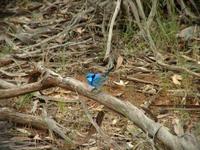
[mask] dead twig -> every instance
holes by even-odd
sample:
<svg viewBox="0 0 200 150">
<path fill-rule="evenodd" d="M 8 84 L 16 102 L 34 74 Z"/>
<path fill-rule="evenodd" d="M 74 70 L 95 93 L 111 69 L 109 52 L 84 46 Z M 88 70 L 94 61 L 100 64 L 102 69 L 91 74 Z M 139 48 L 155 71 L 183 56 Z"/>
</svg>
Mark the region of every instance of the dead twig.
<svg viewBox="0 0 200 150">
<path fill-rule="evenodd" d="M 200 111 L 200 106 L 196 105 L 153 105 L 155 104 L 151 105 L 151 107 L 155 107 L 159 108 L 163 110 L 173 110 L 171 111 L 176 110 L 191 111 Z"/>
<path fill-rule="evenodd" d="M 22 49 L 21 50 L 25 52 L 27 50 L 32 49 L 36 47 L 41 46 L 41 45 L 53 40 L 63 35 L 68 33 L 71 30 L 79 26 L 79 24 L 78 24 L 81 20 L 82 16 L 94 10 L 95 9 L 91 8 L 89 9 L 79 13 L 71 19 L 70 23 L 63 29 L 63 31 L 55 35 L 45 39 L 42 41 L 36 44 L 26 47 Z"/>
<path fill-rule="evenodd" d="M 22 146 L 24 147 L 20 147 L 20 149 L 21 150 L 43 150 L 48 149 L 46 150 L 53 149 L 53 146 L 51 145 L 47 145 L 43 146 L 37 146 L 29 147 L 31 146 L 27 147 Z M 15 150 L 19 150 L 19 149 L 17 149 Z"/>
<path fill-rule="evenodd" d="M 177 1 L 180 5 L 182 10 L 185 14 L 193 19 L 197 19 L 198 21 L 199 17 L 200 16 L 196 16 L 192 11 L 189 10 L 191 9 L 188 9 L 183 0 L 177 0 Z"/>
<path fill-rule="evenodd" d="M 111 50 L 111 44 L 112 40 L 113 28 L 115 21 L 119 11 L 120 10 L 121 0 L 117 0 L 117 2 L 114 13 L 113 14 L 109 30 L 107 43 L 106 54 L 105 52 L 104 60 L 105 60 L 109 57 Z"/>
<path fill-rule="evenodd" d="M 67 46 L 73 46 L 81 44 L 87 43 L 93 39 L 88 39 L 83 41 L 77 42 L 68 42 L 61 44 L 55 45 L 51 47 L 47 48 L 49 49 L 47 50 L 54 49 Z"/>
<path fill-rule="evenodd" d="M 5 71 L 1 69 L 0 70 L 0 74 L 3 74 L 4 76 L 11 77 L 22 77 L 28 75 L 25 73 L 12 73 Z"/>
<path fill-rule="evenodd" d="M 4 56 L 4 58 L 1 58 L 0 61 L 0 67 L 8 65 L 12 63 L 13 61 L 12 57 L 9 55 L 8 56 Z"/>
<path fill-rule="evenodd" d="M 132 77 L 122 77 L 122 79 L 131 81 L 136 82 L 147 84 L 155 85 L 156 86 L 161 86 L 157 83 L 148 81 L 145 80 Z"/>
<path fill-rule="evenodd" d="M 173 65 L 169 65 L 160 60 L 159 61 L 158 59 L 157 64 L 167 69 L 174 71 L 183 72 L 187 72 L 189 74 L 197 77 L 200 78 L 200 73 L 197 73 L 190 70 L 184 67 L 177 66 Z"/>
<path fill-rule="evenodd" d="M 200 99 L 200 93 L 198 92 L 193 91 L 189 90 L 179 89 L 175 89 L 173 90 L 167 90 L 168 94 L 171 95 L 180 97 L 184 97 L 185 95 L 186 93 L 187 95 L 187 97 L 199 97 Z"/>
</svg>

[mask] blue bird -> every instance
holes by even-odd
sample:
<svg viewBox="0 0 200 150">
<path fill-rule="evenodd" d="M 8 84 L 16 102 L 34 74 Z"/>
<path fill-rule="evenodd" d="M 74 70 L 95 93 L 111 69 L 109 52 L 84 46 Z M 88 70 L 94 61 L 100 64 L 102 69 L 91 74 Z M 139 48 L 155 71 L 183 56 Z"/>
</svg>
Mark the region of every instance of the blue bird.
<svg viewBox="0 0 200 150">
<path fill-rule="evenodd" d="M 108 78 L 108 76 L 110 72 L 114 67 L 111 68 L 106 71 L 107 72 L 100 74 L 102 73 L 88 73 L 86 76 L 87 81 L 90 86 L 94 87 L 94 89 L 100 89 Z"/>
</svg>

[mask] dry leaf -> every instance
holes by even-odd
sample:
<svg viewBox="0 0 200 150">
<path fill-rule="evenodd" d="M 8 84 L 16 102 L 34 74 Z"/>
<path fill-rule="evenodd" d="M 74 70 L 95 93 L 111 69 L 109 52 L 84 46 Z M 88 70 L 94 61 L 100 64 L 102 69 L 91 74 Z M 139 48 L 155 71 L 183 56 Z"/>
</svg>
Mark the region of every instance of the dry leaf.
<svg viewBox="0 0 200 150">
<path fill-rule="evenodd" d="M 113 125 L 114 125 L 119 121 L 117 119 L 113 119 L 112 124 Z"/>
<path fill-rule="evenodd" d="M 114 96 L 119 97 L 120 97 L 125 93 L 123 92 L 119 92 L 115 94 L 114 95 Z"/>
<path fill-rule="evenodd" d="M 86 30 L 81 27 L 80 27 L 76 29 L 76 33 L 77 32 L 81 34 Z"/>
<path fill-rule="evenodd" d="M 182 80 L 182 76 L 180 75 L 175 74 L 171 77 L 173 82 L 175 85 L 181 85 L 181 82 L 180 81 Z"/>
<path fill-rule="evenodd" d="M 22 16 L 20 17 L 19 15 L 18 17 L 10 18 L 9 17 L 9 21 L 15 24 L 28 24 L 33 21 L 29 18 L 24 16 Z"/>
<path fill-rule="evenodd" d="M 124 86 L 124 87 L 130 82 L 127 82 L 129 81 L 125 82 L 122 80 L 118 81 L 120 82 L 113 81 L 116 85 L 120 86 Z"/>
<path fill-rule="evenodd" d="M 94 146 L 96 147 L 90 147 L 89 150 L 98 150 L 98 147 Z"/>
<path fill-rule="evenodd" d="M 66 34 L 65 36 L 65 34 L 61 36 L 60 36 L 54 40 L 57 42 L 60 43 L 60 44 L 64 42 Z"/>
<path fill-rule="evenodd" d="M 36 134 L 33 139 L 36 140 L 41 140 L 40 136 L 38 135 L 40 134 Z"/>
<path fill-rule="evenodd" d="M 156 94 L 156 90 L 154 86 L 152 85 L 145 85 L 142 90 L 143 92 L 151 94 Z"/>
<path fill-rule="evenodd" d="M 104 107 L 104 105 L 100 105 L 96 107 L 95 111 L 103 111 Z"/>
<path fill-rule="evenodd" d="M 117 60 L 116 69 L 116 70 L 121 66 L 123 61 L 123 58 L 120 54 Z"/>
<path fill-rule="evenodd" d="M 128 148 L 126 149 L 133 149 L 134 148 L 134 144 L 133 146 L 132 142 L 127 142 L 127 146 Z"/>
<path fill-rule="evenodd" d="M 28 131 L 24 129 L 20 128 L 16 128 L 16 130 L 22 133 L 27 135 L 31 135 L 32 134 Z"/>
</svg>

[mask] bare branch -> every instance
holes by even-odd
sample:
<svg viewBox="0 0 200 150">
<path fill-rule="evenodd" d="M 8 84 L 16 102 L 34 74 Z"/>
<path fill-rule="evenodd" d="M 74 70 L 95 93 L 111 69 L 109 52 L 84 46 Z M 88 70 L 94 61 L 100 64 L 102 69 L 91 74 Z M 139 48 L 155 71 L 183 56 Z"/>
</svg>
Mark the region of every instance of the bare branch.
<svg viewBox="0 0 200 150">
<path fill-rule="evenodd" d="M 49 81 L 45 79 L 43 81 L 39 81 L 37 82 L 24 85 L 23 85 L 19 87 L 15 87 L 10 89 L 0 90 L 0 99 L 10 98 L 13 97 L 21 95 L 32 92 L 37 91 L 43 90 L 49 88 L 53 86 L 49 83 Z"/>
<path fill-rule="evenodd" d="M 3 120 L 8 120 L 16 123 L 25 125 L 29 125 L 36 128 L 41 129 L 48 129 L 46 124 L 42 119 L 42 118 L 35 116 L 25 114 L 16 112 L 12 110 L 11 110 L 8 108 L 0 108 L 0 120 L 5 121 Z"/>
<path fill-rule="evenodd" d="M 113 27 L 117 16 L 120 9 L 121 1 L 122 0 L 118 0 L 116 6 L 113 16 L 111 22 L 109 30 L 108 38 L 107 42 L 107 46 L 106 53 L 104 57 L 104 60 L 108 58 L 110 54 L 111 50 L 111 44 L 113 31 Z"/>
</svg>

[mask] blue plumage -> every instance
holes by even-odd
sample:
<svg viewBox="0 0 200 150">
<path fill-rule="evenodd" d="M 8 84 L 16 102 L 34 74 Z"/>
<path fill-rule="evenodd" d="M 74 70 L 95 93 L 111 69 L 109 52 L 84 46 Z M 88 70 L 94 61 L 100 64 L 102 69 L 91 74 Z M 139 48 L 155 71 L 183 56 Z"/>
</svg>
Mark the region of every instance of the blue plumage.
<svg viewBox="0 0 200 150">
<path fill-rule="evenodd" d="M 103 74 L 97 73 L 88 73 L 86 76 L 87 81 L 89 85 L 97 89 L 101 88 L 103 84 L 104 84 L 108 77 Z"/>
<path fill-rule="evenodd" d="M 108 70 L 101 74 L 102 73 L 93 73 L 91 72 L 86 75 L 86 77 L 88 84 L 96 89 L 100 89 L 108 78 L 108 76 L 110 72 L 114 67 L 109 68 Z"/>
</svg>

